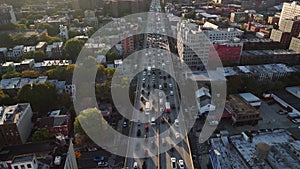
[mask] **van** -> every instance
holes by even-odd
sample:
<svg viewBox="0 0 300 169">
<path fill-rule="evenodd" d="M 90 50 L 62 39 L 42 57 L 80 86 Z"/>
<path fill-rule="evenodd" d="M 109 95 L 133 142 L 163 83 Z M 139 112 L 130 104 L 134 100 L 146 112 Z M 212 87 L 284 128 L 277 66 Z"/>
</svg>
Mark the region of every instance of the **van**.
<svg viewBox="0 0 300 169">
<path fill-rule="evenodd" d="M 138 169 L 138 163 L 136 162 L 134 162 L 133 167 L 134 169 Z"/>
</svg>

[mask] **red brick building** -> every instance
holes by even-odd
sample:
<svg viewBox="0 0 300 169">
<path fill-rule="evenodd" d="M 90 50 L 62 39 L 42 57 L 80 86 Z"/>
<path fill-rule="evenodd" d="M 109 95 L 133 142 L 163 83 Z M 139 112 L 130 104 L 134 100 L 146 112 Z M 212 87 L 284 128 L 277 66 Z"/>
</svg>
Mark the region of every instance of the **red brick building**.
<svg viewBox="0 0 300 169">
<path fill-rule="evenodd" d="M 223 64 L 230 63 L 239 63 L 240 61 L 240 57 L 242 52 L 243 44 L 241 43 L 221 43 L 219 44 L 215 44 L 213 45 L 214 49 L 211 49 L 210 52 L 210 57 L 214 57 L 214 52 L 216 51 L 219 57 L 223 63 Z"/>
</svg>

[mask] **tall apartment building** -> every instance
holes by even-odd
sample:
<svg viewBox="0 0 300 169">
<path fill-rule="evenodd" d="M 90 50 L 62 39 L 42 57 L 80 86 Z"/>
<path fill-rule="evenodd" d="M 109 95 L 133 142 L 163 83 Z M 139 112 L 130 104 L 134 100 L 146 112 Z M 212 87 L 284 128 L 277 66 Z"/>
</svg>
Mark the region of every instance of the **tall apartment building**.
<svg viewBox="0 0 300 169">
<path fill-rule="evenodd" d="M 294 37 L 292 39 L 290 44 L 289 49 L 297 52 L 300 52 L 300 35 L 298 38 Z"/>
<path fill-rule="evenodd" d="M 283 20 L 288 19 L 293 19 L 295 16 L 300 15 L 300 2 L 295 1 L 291 3 L 286 2 L 282 4 L 284 5 L 283 6 L 282 11 L 280 17 L 279 26 L 281 26 Z"/>
<path fill-rule="evenodd" d="M 203 30 L 204 34 L 213 42 L 218 41 L 229 41 L 234 39 L 242 35 L 243 33 L 244 32 L 240 30 L 235 28 L 226 28 L 228 29 L 223 29 L 207 30 Z"/>
<path fill-rule="evenodd" d="M 210 48 L 211 45 L 209 41 L 204 33 L 196 24 L 190 23 L 187 21 L 182 21 L 177 24 L 177 32 L 178 30 L 177 39 L 177 43 L 178 53 L 181 60 L 183 62 L 188 65 L 191 69 L 196 70 L 204 70 L 204 65 L 206 65 L 208 61 Z"/>
<path fill-rule="evenodd" d="M 5 4 L 1 4 L 0 7 L 0 25 L 11 23 L 16 23 L 16 17 L 14 12 L 13 7 Z"/>
<path fill-rule="evenodd" d="M 33 114 L 32 111 L 31 107 L 29 103 L 21 103 L 23 104 L 18 104 L 10 106 L 4 106 L 0 107 L 0 144 L 3 145 L 9 145 L 24 144 L 29 136 L 31 132 L 33 125 L 31 119 Z"/>
</svg>

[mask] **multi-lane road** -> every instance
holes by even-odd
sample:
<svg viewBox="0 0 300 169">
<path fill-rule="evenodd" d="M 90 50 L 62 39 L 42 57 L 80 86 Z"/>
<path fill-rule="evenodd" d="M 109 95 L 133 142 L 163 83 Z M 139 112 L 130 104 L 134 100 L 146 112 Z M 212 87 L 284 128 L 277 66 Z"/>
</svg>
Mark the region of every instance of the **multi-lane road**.
<svg viewBox="0 0 300 169">
<path fill-rule="evenodd" d="M 145 34 L 145 39 L 143 55 L 139 60 L 138 65 L 142 65 L 146 67 L 143 72 L 139 73 L 137 79 L 137 90 L 134 105 L 135 109 L 132 117 L 135 122 L 130 125 L 129 137 L 136 137 L 143 139 L 129 139 L 127 147 L 127 155 L 135 158 L 126 158 L 124 168 L 132 168 L 137 167 L 141 169 L 146 168 L 153 169 L 158 168 L 167 169 L 182 168 L 179 164 L 179 160 L 183 160 L 183 168 L 193 169 L 193 162 L 191 157 L 191 153 L 187 136 L 187 130 L 184 121 L 183 115 L 179 113 L 180 105 L 179 91 L 175 80 L 177 75 L 174 70 L 173 64 L 173 60 L 169 51 L 168 53 L 169 45 L 167 36 L 163 35 L 169 29 L 165 24 L 166 17 L 160 14 L 161 8 L 159 0 L 152 0 L 146 28 L 146 32 L 160 32 L 163 34 L 151 33 Z M 170 113 L 166 109 L 166 102 L 170 103 Z M 147 101 L 150 106 L 150 110 L 145 109 Z M 172 165 L 171 159 L 176 159 Z"/>
</svg>

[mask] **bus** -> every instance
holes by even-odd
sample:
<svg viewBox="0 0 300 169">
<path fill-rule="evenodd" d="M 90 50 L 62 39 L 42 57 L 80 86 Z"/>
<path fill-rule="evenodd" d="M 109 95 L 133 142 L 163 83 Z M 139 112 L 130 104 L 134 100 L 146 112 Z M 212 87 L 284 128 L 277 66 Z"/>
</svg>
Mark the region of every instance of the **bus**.
<svg viewBox="0 0 300 169">
<path fill-rule="evenodd" d="M 165 104 L 165 109 L 166 113 L 170 113 L 170 104 L 171 103 L 167 102 Z"/>
<path fill-rule="evenodd" d="M 145 107 L 145 111 L 146 109 L 145 113 L 147 116 L 150 112 L 150 102 L 146 102 Z"/>
</svg>

